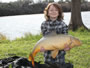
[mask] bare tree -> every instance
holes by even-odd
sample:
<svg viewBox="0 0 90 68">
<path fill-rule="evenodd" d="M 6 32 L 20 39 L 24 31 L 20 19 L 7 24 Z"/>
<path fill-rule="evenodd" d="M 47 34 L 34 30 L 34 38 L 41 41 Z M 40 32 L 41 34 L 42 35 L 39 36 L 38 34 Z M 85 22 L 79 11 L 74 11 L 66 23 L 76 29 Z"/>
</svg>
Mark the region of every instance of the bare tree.
<svg viewBox="0 0 90 68">
<path fill-rule="evenodd" d="M 81 0 L 72 0 L 71 3 L 71 20 L 69 25 L 69 29 L 73 30 L 74 31 L 83 26 L 83 27 L 87 29 L 83 23 L 82 21 L 81 12 Z"/>
<path fill-rule="evenodd" d="M 65 2 L 62 0 L 61 0 L 61 2 Z"/>
<path fill-rule="evenodd" d="M 66 2 L 71 2 L 71 0 L 66 0 Z"/>
<path fill-rule="evenodd" d="M 81 0 L 82 3 L 88 2 L 88 0 Z"/>
<path fill-rule="evenodd" d="M 49 0 L 43 0 L 43 2 L 49 2 Z"/>
<path fill-rule="evenodd" d="M 59 0 L 58 2 L 65 2 L 63 0 Z"/>
<path fill-rule="evenodd" d="M 33 3 L 33 0 L 17 0 L 21 2 L 26 2 Z"/>
<path fill-rule="evenodd" d="M 41 3 L 42 1 L 43 0 L 38 0 L 38 3 Z"/>
<path fill-rule="evenodd" d="M 54 2 L 54 0 L 49 0 L 49 2 Z"/>
</svg>

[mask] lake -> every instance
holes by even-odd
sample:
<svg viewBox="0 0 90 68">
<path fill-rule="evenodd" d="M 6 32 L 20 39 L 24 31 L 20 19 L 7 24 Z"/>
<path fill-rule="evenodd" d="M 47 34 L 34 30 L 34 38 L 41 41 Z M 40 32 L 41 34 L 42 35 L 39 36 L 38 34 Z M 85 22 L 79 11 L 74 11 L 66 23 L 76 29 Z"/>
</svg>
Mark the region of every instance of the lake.
<svg viewBox="0 0 90 68">
<path fill-rule="evenodd" d="M 32 15 L 24 15 L 10 16 L 0 17 L 0 33 L 6 36 L 8 39 L 13 40 L 14 40 L 14 39 L 19 37 L 19 38 L 24 36 L 26 32 L 27 33 L 30 33 L 35 35 L 40 33 L 41 31 L 40 32 L 40 27 L 41 23 L 45 20 L 44 18 L 44 14 L 34 14 Z M 83 12 L 81 13 L 83 22 L 85 25 L 86 26 L 90 29 L 90 11 L 88 12 Z M 68 25 L 71 17 L 71 13 L 69 12 L 65 13 L 64 14 L 64 20 L 67 25 Z"/>
</svg>

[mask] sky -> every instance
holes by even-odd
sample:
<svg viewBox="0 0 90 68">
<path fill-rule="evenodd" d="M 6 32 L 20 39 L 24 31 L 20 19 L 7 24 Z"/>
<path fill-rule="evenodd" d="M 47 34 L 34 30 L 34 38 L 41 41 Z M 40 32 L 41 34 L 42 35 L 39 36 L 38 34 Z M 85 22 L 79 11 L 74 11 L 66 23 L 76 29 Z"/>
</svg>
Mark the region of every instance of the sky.
<svg viewBox="0 0 90 68">
<path fill-rule="evenodd" d="M 18 0 L 0 0 L 2 2 L 13 2 Z M 59 0 L 53 0 L 57 2 Z M 38 1 L 36 0 L 35 0 L 33 1 Z M 90 3 L 90 0 L 88 0 L 89 1 Z"/>
<path fill-rule="evenodd" d="M 0 0 L 0 2 L 13 2 L 18 0 Z"/>
</svg>

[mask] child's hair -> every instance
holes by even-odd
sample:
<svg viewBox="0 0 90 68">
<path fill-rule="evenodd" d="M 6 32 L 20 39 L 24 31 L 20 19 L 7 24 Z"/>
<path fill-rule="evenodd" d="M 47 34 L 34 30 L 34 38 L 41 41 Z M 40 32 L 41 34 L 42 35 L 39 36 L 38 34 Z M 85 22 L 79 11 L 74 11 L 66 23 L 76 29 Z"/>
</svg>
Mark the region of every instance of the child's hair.
<svg viewBox="0 0 90 68">
<path fill-rule="evenodd" d="M 62 20 L 63 19 L 63 15 L 61 5 L 57 3 L 52 2 L 54 3 L 49 3 L 46 8 L 45 7 L 44 13 L 46 20 L 49 20 L 48 11 L 51 5 L 53 5 L 57 10 L 58 8 L 59 15 L 57 19 L 58 20 Z"/>
</svg>

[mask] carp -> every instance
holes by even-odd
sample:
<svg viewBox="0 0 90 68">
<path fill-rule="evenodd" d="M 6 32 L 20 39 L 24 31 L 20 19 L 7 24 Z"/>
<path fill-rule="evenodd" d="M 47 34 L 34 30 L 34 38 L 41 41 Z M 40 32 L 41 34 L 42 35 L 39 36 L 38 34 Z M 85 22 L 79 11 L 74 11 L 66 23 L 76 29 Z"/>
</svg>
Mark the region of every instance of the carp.
<svg viewBox="0 0 90 68">
<path fill-rule="evenodd" d="M 33 67 L 34 65 L 34 58 L 39 51 L 40 53 L 40 48 L 42 47 L 46 50 L 51 50 L 52 51 L 51 54 L 52 58 L 55 58 L 57 55 L 59 51 L 59 50 L 63 50 L 66 46 L 64 45 L 67 44 L 69 48 L 72 48 L 76 46 L 80 46 L 81 45 L 81 41 L 77 38 L 70 35 L 60 34 L 52 34 L 54 33 L 47 35 L 43 37 L 38 41 L 34 47 L 32 52 L 29 56 L 29 60 L 32 61 Z"/>
</svg>

